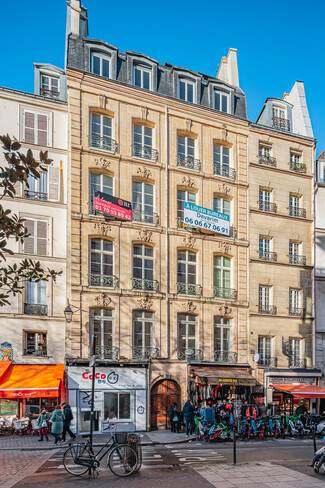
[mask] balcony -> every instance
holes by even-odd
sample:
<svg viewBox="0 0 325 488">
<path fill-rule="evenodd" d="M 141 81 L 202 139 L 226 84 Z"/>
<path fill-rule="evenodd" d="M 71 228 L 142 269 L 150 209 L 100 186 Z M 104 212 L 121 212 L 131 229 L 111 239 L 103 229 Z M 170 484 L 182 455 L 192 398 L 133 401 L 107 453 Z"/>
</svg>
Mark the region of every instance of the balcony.
<svg viewBox="0 0 325 488">
<path fill-rule="evenodd" d="M 293 254 L 289 254 L 289 262 L 290 264 L 294 264 L 304 266 L 306 266 L 306 256 Z"/>
<path fill-rule="evenodd" d="M 276 159 L 273 157 L 266 155 L 260 154 L 262 155 L 258 155 L 258 163 L 261 164 L 272 167 L 276 167 L 277 165 Z"/>
<path fill-rule="evenodd" d="M 237 363 L 237 354 L 236 352 L 226 351 L 214 351 L 214 361 L 220 363 L 227 363 L 232 364 Z"/>
<path fill-rule="evenodd" d="M 24 314 L 30 315 L 43 316 L 47 316 L 48 310 L 47 305 L 36 304 L 24 303 Z"/>
<path fill-rule="evenodd" d="M 298 358 L 294 356 L 290 356 L 288 361 L 289 365 L 288 363 L 289 368 L 306 368 L 306 360 L 304 359 Z"/>
<path fill-rule="evenodd" d="M 263 261 L 272 262 L 277 262 L 277 253 L 275 252 L 260 250 L 259 251 L 259 259 Z"/>
<path fill-rule="evenodd" d="M 186 283 L 177 282 L 177 294 L 184 295 L 198 296 L 202 296 L 202 287 L 201 285 Z"/>
<path fill-rule="evenodd" d="M 229 167 L 229 165 L 227 165 L 220 163 L 214 163 L 213 166 L 213 171 L 214 175 L 218 175 L 222 177 L 228 178 L 234 180 L 236 179 L 236 171 L 232 168 Z"/>
<path fill-rule="evenodd" d="M 96 357 L 97 359 L 106 360 L 118 360 L 119 358 L 119 348 L 114 346 L 96 346 Z"/>
<path fill-rule="evenodd" d="M 267 357 L 263 358 L 260 358 L 257 362 L 257 364 L 261 367 L 277 367 L 277 358 L 273 357 Z"/>
<path fill-rule="evenodd" d="M 159 282 L 156 280 L 152 280 L 137 278 L 132 278 L 132 289 L 136 291 L 143 291 L 158 292 L 159 290 Z"/>
<path fill-rule="evenodd" d="M 153 347 L 133 346 L 132 349 L 132 356 L 133 360 L 147 360 L 154 359 L 158 357 L 158 348 Z"/>
<path fill-rule="evenodd" d="M 201 349 L 197 349 L 189 348 L 188 349 L 184 348 L 178 348 L 177 355 L 178 359 L 181 360 L 193 360 L 202 361 L 203 359 L 203 353 Z"/>
<path fill-rule="evenodd" d="M 42 201 L 47 201 L 48 199 L 48 194 L 46 193 L 32 191 L 26 188 L 24 194 L 25 198 Z"/>
<path fill-rule="evenodd" d="M 214 298 L 228 299 L 235 300 L 237 299 L 237 291 L 236 289 L 214 286 L 213 289 L 213 294 Z"/>
<path fill-rule="evenodd" d="M 276 116 L 274 116 L 273 119 L 273 127 L 283 129 L 287 131 L 290 131 L 290 123 L 289 119 L 284 118 Z"/>
<path fill-rule="evenodd" d="M 51 90 L 43 88 L 40 88 L 40 95 L 45 97 L 54 99 L 58 99 L 60 95 L 60 92 L 55 90 Z"/>
<path fill-rule="evenodd" d="M 291 217 L 306 218 L 306 209 L 292 206 L 289 206 L 289 214 Z"/>
<path fill-rule="evenodd" d="M 156 162 L 158 158 L 158 151 L 149 146 L 142 146 L 139 144 L 133 144 L 132 147 L 132 156 Z"/>
<path fill-rule="evenodd" d="M 273 213 L 277 213 L 277 206 L 276 204 L 272 202 L 266 201 L 260 199 L 259 202 L 259 210 L 261 211 Z"/>
<path fill-rule="evenodd" d="M 116 141 L 110 137 L 106 136 L 100 136 L 97 134 L 90 134 L 89 137 L 89 146 L 95 148 L 101 149 L 105 151 L 108 151 L 114 153 L 118 150 L 117 149 L 118 145 Z"/>
<path fill-rule="evenodd" d="M 182 154 L 178 154 L 177 157 L 177 166 L 196 171 L 200 172 L 201 168 L 201 161 L 191 156 L 186 156 Z"/>
<path fill-rule="evenodd" d="M 118 279 L 116 276 L 112 275 L 88 274 L 88 280 L 89 286 L 98 287 L 102 287 L 114 289 L 118 288 Z"/>
<path fill-rule="evenodd" d="M 132 220 L 136 222 L 139 222 L 147 224 L 151 224 L 157 226 L 159 222 L 159 217 L 157 213 L 151 212 L 153 213 L 143 211 L 133 210 L 132 213 Z"/>
<path fill-rule="evenodd" d="M 305 309 L 303 308 L 294 307 L 290 306 L 289 309 L 289 314 L 290 316 L 303 317 L 305 316 Z"/>
<path fill-rule="evenodd" d="M 289 162 L 289 167 L 290 171 L 293 171 L 299 173 L 306 174 L 307 170 L 307 167 L 305 163 L 301 163 L 292 161 Z"/>
<path fill-rule="evenodd" d="M 24 350 L 24 355 L 27 356 L 31 356 L 46 357 L 47 355 L 47 346 L 45 345 L 40 345 L 35 347 L 35 345 L 30 345 L 32 346 L 27 346 Z"/>
<path fill-rule="evenodd" d="M 272 305 L 263 304 L 259 304 L 258 307 L 258 312 L 262 314 L 272 315 L 276 315 L 277 313 L 277 307 Z"/>
</svg>

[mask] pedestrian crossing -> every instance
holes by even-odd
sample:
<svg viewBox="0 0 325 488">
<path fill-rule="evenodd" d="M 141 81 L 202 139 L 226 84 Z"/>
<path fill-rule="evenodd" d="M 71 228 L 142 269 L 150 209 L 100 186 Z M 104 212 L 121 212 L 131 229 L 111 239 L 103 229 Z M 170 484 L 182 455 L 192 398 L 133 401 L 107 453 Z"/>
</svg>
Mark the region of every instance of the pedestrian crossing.
<svg viewBox="0 0 325 488">
<path fill-rule="evenodd" d="M 172 449 L 171 451 L 178 459 L 180 465 L 193 465 L 205 463 L 225 462 L 226 457 L 222 455 L 219 451 L 212 449 L 206 449 L 202 448 L 200 449 Z"/>
</svg>

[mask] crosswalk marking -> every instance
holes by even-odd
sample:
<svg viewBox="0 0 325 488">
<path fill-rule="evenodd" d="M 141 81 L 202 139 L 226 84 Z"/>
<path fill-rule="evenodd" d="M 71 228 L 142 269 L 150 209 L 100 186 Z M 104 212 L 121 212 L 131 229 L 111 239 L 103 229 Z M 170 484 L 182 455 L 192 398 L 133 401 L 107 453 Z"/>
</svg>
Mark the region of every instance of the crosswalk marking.
<svg viewBox="0 0 325 488">
<path fill-rule="evenodd" d="M 224 461 L 226 458 L 219 452 L 215 450 L 197 449 L 183 449 L 179 450 L 172 450 L 172 452 L 179 460 L 179 462 L 185 465 L 200 464 L 203 462 L 216 461 Z"/>
</svg>

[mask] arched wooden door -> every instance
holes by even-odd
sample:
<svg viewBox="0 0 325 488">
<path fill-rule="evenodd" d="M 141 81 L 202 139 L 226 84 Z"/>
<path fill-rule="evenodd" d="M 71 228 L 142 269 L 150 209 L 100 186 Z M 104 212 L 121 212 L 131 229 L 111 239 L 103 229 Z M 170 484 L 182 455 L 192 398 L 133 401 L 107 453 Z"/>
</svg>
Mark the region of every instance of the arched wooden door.
<svg viewBox="0 0 325 488">
<path fill-rule="evenodd" d="M 181 389 L 177 382 L 173 380 L 167 379 L 162 380 L 154 384 L 151 390 L 151 429 L 153 430 L 168 429 L 168 423 L 167 410 L 169 406 L 176 402 L 179 409 L 180 409 L 181 395 Z"/>
</svg>

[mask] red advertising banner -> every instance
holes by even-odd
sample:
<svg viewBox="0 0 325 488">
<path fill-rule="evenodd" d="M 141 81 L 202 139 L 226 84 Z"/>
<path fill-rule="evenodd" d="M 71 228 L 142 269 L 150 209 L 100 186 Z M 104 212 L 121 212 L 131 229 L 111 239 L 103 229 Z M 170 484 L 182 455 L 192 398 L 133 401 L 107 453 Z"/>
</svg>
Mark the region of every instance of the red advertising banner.
<svg viewBox="0 0 325 488">
<path fill-rule="evenodd" d="M 105 213 L 124 220 L 132 221 L 132 207 L 131 202 L 126 201 L 122 199 L 97 191 L 95 191 L 94 198 L 94 210 Z"/>
<path fill-rule="evenodd" d="M 33 389 L 29 390 L 0 390 L 0 398 L 15 398 L 38 397 L 55 398 L 59 396 L 59 393 L 57 389 L 37 389 L 31 390 Z"/>
</svg>

